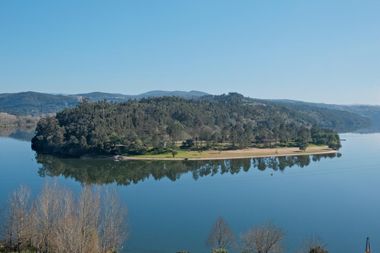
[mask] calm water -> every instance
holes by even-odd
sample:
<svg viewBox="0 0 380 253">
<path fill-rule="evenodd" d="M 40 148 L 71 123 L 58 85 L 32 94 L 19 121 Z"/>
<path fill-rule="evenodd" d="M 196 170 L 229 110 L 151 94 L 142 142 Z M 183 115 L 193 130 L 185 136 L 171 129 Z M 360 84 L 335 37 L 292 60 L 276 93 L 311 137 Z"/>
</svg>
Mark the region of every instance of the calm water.
<svg viewBox="0 0 380 253">
<path fill-rule="evenodd" d="M 125 252 L 174 252 L 181 249 L 186 249 L 192 252 L 209 252 L 205 245 L 208 233 L 212 224 L 218 216 L 223 216 L 238 236 L 253 225 L 271 222 L 283 228 L 286 233 L 285 252 L 295 252 L 305 239 L 316 236 L 326 242 L 331 252 L 362 252 L 366 236 L 370 236 L 374 251 L 380 251 L 380 134 L 345 134 L 340 157 L 301 157 L 209 162 L 120 162 L 93 160 L 58 159 L 47 156 L 37 156 L 31 151 L 29 142 L 7 138 L 0 138 L 0 205 L 4 206 L 10 193 L 22 184 L 30 187 L 33 192 L 38 192 L 45 181 L 55 179 L 76 191 L 85 183 L 101 185 L 101 187 L 116 187 L 129 209 L 129 222 L 130 236 Z"/>
</svg>

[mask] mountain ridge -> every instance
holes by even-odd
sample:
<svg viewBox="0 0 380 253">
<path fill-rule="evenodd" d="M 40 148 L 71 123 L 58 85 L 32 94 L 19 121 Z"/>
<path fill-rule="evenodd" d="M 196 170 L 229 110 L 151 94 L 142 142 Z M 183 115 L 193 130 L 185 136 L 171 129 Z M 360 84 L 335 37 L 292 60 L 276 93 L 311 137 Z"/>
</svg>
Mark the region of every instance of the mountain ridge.
<svg viewBox="0 0 380 253">
<path fill-rule="evenodd" d="M 86 93 L 70 94 L 53 94 L 31 91 L 15 93 L 0 93 L 0 111 L 14 115 L 21 116 L 29 115 L 36 116 L 41 116 L 54 114 L 67 108 L 71 108 L 77 105 L 84 99 L 94 102 L 104 100 L 117 103 L 126 102 L 133 99 L 138 100 L 145 98 L 172 96 L 190 99 L 198 99 L 202 97 L 215 96 L 208 93 L 195 90 L 185 91 L 177 90 L 173 91 L 154 90 L 134 95 L 130 95 L 118 93 L 110 93 L 98 91 Z M 312 120 L 317 121 L 325 121 L 325 126 L 344 132 L 349 131 L 356 131 L 360 129 L 365 129 L 364 132 L 380 129 L 380 106 L 372 105 L 344 105 L 308 102 L 286 99 L 263 99 L 249 98 L 251 102 L 281 105 L 287 108 L 297 110 L 301 112 Z M 347 125 L 343 128 L 335 126 L 340 125 Z M 340 118 L 340 122 L 336 122 L 336 117 Z"/>
<path fill-rule="evenodd" d="M 94 92 L 74 94 L 54 94 L 31 91 L 12 93 L 0 93 L 0 112 L 4 112 L 15 115 L 26 115 L 39 116 L 57 112 L 69 107 L 72 107 L 78 104 L 81 100 L 86 99 L 94 101 L 106 100 L 112 102 L 123 102 L 132 99 L 139 99 L 151 97 L 170 96 L 177 96 L 185 98 L 194 98 L 210 94 L 204 92 L 192 90 L 193 91 L 171 91 L 156 90 L 134 95 L 127 95 L 118 93 Z"/>
</svg>

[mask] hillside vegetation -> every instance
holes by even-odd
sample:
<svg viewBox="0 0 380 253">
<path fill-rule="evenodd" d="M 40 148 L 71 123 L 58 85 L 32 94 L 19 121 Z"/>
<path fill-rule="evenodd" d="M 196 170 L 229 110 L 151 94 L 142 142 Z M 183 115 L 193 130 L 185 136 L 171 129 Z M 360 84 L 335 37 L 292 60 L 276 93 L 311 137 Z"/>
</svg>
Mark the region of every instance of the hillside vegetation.
<svg viewBox="0 0 380 253">
<path fill-rule="evenodd" d="M 368 114 L 363 114 L 359 111 L 352 110 L 355 106 L 340 106 L 323 104 L 300 102 L 301 101 L 283 100 L 273 100 L 269 102 L 277 105 L 283 106 L 291 110 L 295 110 L 305 118 L 306 118 L 311 122 L 325 128 L 333 129 L 339 132 L 351 132 L 360 129 L 369 127 L 373 123 L 371 119 Z M 373 110 L 377 108 L 374 106 L 367 106 Z"/>
<path fill-rule="evenodd" d="M 312 103 L 288 100 L 272 100 L 271 103 L 278 105 L 283 106 L 292 110 L 295 110 L 304 117 L 315 124 L 325 128 L 333 129 L 339 132 L 350 132 L 374 126 L 375 126 L 380 118 L 372 117 L 376 114 L 380 115 L 380 107 L 372 106 L 365 106 L 366 110 L 362 110 L 360 106 L 336 105 Z"/>
<path fill-rule="evenodd" d="M 125 103 L 93 102 L 84 101 L 79 106 L 59 112 L 56 116 L 41 119 L 36 130 L 36 135 L 32 141 L 32 148 L 40 153 L 46 153 L 73 156 L 79 156 L 87 154 L 131 154 L 160 153 L 172 151 L 178 148 L 195 150 L 214 149 L 233 149 L 249 147 L 297 146 L 304 150 L 311 143 L 321 145 L 328 145 L 332 148 L 336 149 L 340 147 L 339 137 L 335 131 L 320 128 L 301 113 L 282 106 L 259 102 L 235 93 L 227 95 L 215 96 L 206 96 L 199 99 L 186 99 L 175 97 L 150 98 L 138 100 L 131 100 Z"/>
</svg>

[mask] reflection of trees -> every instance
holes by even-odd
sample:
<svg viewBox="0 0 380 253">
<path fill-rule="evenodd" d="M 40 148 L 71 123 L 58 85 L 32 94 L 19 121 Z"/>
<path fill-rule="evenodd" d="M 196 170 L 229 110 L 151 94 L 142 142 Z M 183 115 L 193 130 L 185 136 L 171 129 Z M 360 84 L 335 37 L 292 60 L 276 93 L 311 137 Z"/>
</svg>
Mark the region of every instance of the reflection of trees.
<svg viewBox="0 0 380 253">
<path fill-rule="evenodd" d="M 37 155 L 37 161 L 42 165 L 38 172 L 40 176 L 63 176 L 67 178 L 71 178 L 82 183 L 101 184 L 117 183 L 122 185 L 135 184 L 146 179 L 151 178 L 158 180 L 165 178 L 175 181 L 180 178 L 183 174 L 191 172 L 195 181 L 200 177 L 211 176 L 218 174 L 235 174 L 255 168 L 262 171 L 269 169 L 276 171 L 281 171 L 294 166 L 301 168 L 310 165 L 311 162 L 317 162 L 323 159 L 337 157 L 336 153 L 326 155 L 300 156 L 269 157 L 265 158 L 226 160 L 204 161 L 124 161 L 116 162 L 111 160 L 93 159 L 64 159 L 46 155 Z"/>
<path fill-rule="evenodd" d="M 31 129 L 26 128 L 20 129 L 22 128 L 6 127 L 1 127 L 0 125 L 0 136 L 8 137 L 19 140 L 26 141 L 30 141 L 34 135 L 34 128 L 29 128 Z"/>
</svg>

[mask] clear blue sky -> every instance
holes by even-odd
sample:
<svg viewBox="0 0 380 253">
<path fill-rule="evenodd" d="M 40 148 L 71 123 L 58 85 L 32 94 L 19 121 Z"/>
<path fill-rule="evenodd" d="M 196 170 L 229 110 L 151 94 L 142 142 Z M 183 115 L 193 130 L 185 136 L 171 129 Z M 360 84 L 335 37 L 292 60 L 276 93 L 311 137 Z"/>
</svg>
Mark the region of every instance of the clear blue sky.
<svg viewBox="0 0 380 253">
<path fill-rule="evenodd" d="M 57 1 L 1 0 L 0 5 L 0 92 L 13 92 L 29 90 L 57 93 L 73 93 L 93 91 L 118 92 L 128 94 L 135 94 L 155 89 L 172 90 L 200 90 L 216 94 L 235 91 L 251 97 L 268 98 L 284 98 L 310 101 L 348 104 L 357 103 L 380 104 L 380 0 L 368 1 L 364 0 L 272 1 L 251 0 L 243 1 L 202 0 L 144 1 L 90 1 L 70 0 Z"/>
</svg>

